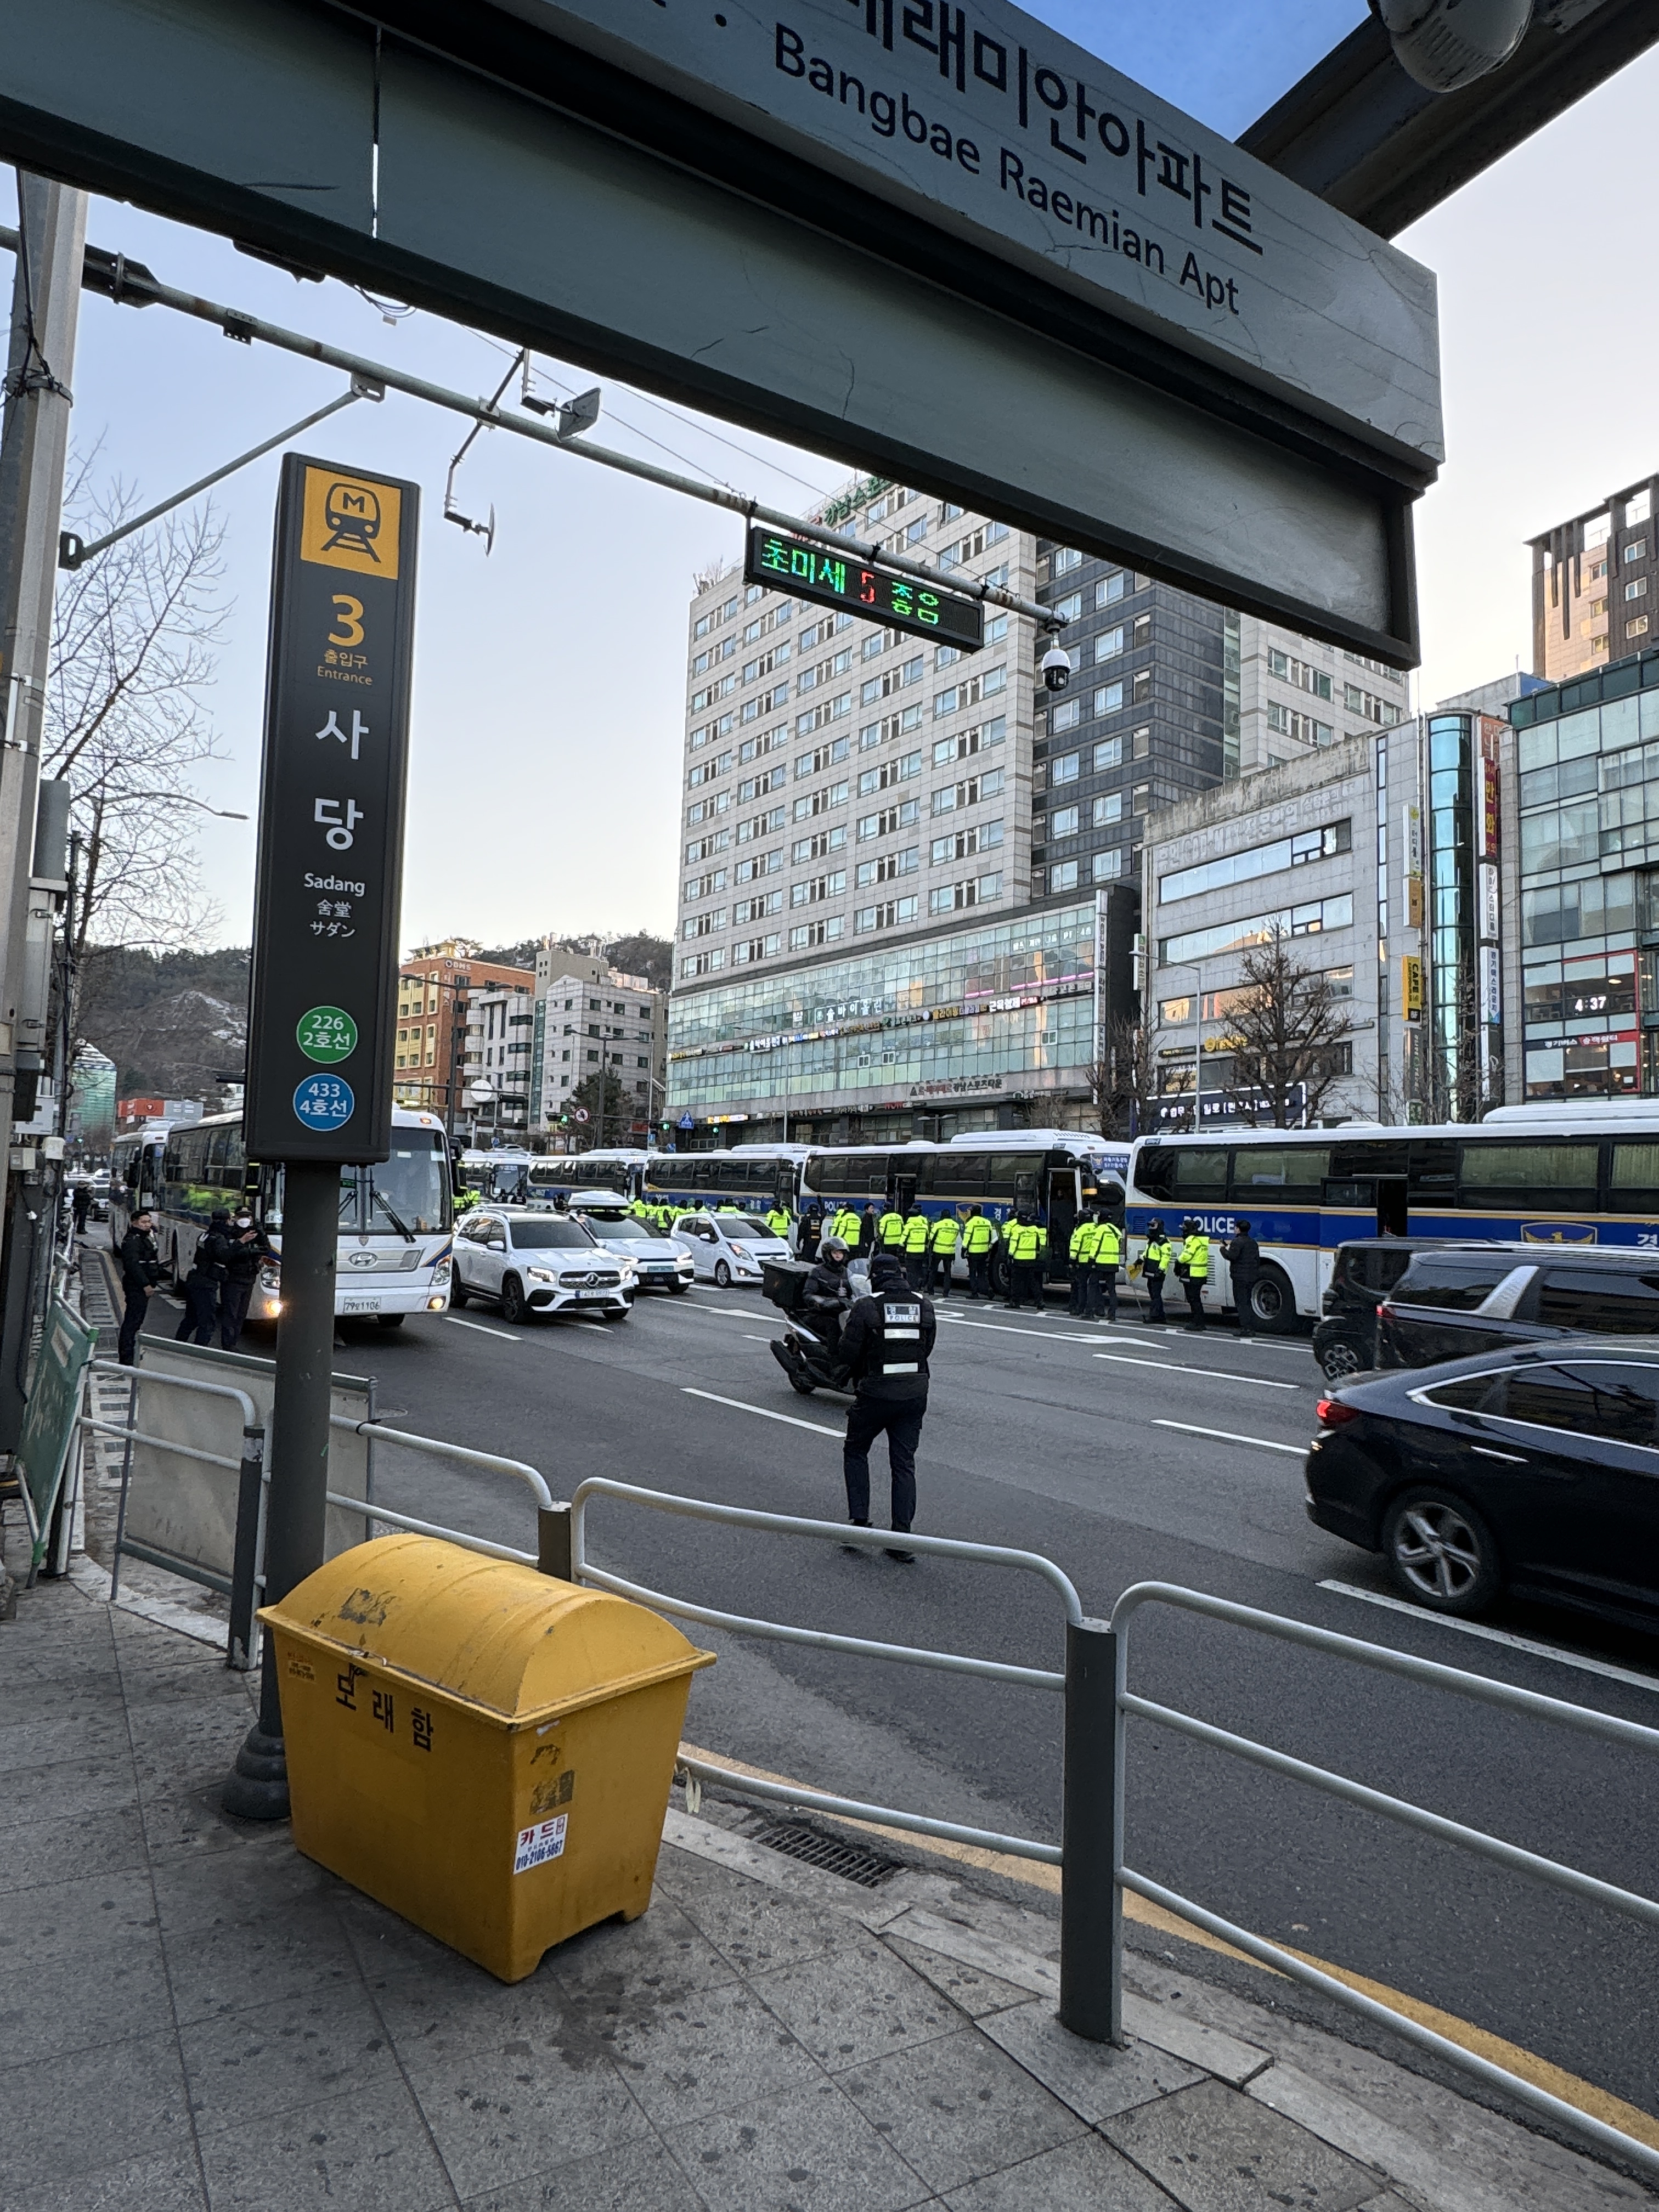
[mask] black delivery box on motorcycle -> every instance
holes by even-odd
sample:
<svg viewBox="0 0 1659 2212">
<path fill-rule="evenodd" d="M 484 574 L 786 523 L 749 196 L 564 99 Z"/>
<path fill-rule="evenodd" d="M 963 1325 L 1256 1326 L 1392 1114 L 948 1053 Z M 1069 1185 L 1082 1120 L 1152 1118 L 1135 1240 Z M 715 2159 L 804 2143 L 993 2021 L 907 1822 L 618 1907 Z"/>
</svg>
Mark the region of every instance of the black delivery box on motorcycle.
<svg viewBox="0 0 1659 2212">
<path fill-rule="evenodd" d="M 814 1270 L 811 1262 L 763 1259 L 762 1267 L 763 1296 L 792 1319 L 803 1312 L 807 1283 Z"/>
</svg>

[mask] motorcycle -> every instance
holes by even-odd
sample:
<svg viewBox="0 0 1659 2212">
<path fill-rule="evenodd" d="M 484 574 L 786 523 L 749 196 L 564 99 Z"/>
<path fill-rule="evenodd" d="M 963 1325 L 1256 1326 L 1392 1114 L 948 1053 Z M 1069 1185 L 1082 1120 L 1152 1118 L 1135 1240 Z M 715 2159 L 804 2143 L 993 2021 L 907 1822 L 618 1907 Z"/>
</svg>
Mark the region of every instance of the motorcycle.
<svg viewBox="0 0 1659 2212">
<path fill-rule="evenodd" d="M 763 1262 L 763 1293 L 786 1315 L 789 1324 L 782 1339 L 771 1340 L 769 1348 L 797 1393 L 805 1395 L 823 1389 L 852 1396 L 850 1379 L 820 1324 L 815 1329 L 805 1318 L 806 1283 L 813 1270 L 806 1263 L 769 1261 Z"/>
</svg>

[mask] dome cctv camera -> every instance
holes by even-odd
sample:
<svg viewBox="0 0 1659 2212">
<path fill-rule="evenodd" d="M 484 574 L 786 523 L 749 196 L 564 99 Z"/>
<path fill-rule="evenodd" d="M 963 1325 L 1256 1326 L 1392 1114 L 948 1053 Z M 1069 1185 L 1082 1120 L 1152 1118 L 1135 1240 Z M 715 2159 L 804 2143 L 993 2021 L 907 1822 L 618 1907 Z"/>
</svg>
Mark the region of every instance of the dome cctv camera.
<svg viewBox="0 0 1659 2212">
<path fill-rule="evenodd" d="M 1068 683 L 1072 665 L 1066 652 L 1056 645 L 1051 647 L 1042 658 L 1040 667 L 1045 686 L 1050 692 L 1059 692 Z"/>
<path fill-rule="evenodd" d="M 1533 0 L 1371 0 L 1388 33 L 1397 61 L 1413 80 L 1430 91 L 1442 94 L 1462 88 L 1507 62 L 1521 43 L 1533 14 Z"/>
</svg>

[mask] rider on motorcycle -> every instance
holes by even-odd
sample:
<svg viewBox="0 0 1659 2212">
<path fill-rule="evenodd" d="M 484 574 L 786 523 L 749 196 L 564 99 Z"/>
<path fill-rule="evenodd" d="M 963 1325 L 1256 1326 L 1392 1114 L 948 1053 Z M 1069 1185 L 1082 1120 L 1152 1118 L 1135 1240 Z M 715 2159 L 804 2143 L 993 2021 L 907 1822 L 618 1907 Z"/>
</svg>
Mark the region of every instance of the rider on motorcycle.
<svg viewBox="0 0 1659 2212">
<path fill-rule="evenodd" d="M 821 1239 L 817 1261 L 807 1281 L 803 1302 L 811 1327 L 820 1334 L 830 1358 L 838 1360 L 842 1329 L 845 1316 L 856 1299 L 848 1276 L 849 1249 L 843 1238 L 831 1234 Z"/>
</svg>

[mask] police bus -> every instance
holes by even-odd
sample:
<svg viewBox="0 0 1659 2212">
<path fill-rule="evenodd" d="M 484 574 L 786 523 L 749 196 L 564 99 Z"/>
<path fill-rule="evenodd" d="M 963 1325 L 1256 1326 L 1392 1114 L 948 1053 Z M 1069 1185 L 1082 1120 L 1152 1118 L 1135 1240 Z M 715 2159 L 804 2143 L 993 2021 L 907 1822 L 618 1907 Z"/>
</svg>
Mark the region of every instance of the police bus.
<svg viewBox="0 0 1659 2212">
<path fill-rule="evenodd" d="M 1238 1218 L 1249 1218 L 1263 1256 L 1250 1319 L 1261 1332 L 1284 1330 L 1320 1312 L 1336 1247 L 1347 1239 L 1388 1236 L 1659 1247 L 1659 1101 L 1553 1103 L 1494 1109 L 1480 1124 L 1395 1127 L 1353 1123 L 1319 1130 L 1240 1129 L 1139 1139 L 1133 1149 L 1126 1197 L 1130 1237 L 1142 1239 L 1155 1216 L 1174 1240 L 1184 1218 L 1194 1216 L 1212 1243 L 1232 1236 Z M 1213 1249 L 1205 1300 L 1214 1308 L 1231 1302 L 1226 1264 Z"/>
<path fill-rule="evenodd" d="M 644 1159 L 641 1194 L 651 1204 L 693 1210 L 735 1206 L 744 1211 L 763 1213 L 777 1203 L 793 1213 L 801 1210 L 800 1170 L 810 1149 L 803 1145 L 743 1145 L 729 1150 L 650 1154 Z"/>
<path fill-rule="evenodd" d="M 525 1181 L 526 1203 L 557 1204 L 582 1191 L 610 1191 L 632 1200 L 641 1194 L 643 1170 L 650 1156 L 641 1149 L 595 1147 L 581 1153 L 532 1158 Z"/>
<path fill-rule="evenodd" d="M 800 1202 L 804 1207 L 817 1199 L 828 1214 L 843 1202 L 861 1213 L 868 1205 L 919 1210 L 932 1218 L 951 1211 L 964 1219 L 973 1206 L 999 1225 L 1025 1210 L 1045 1231 L 1049 1278 L 1065 1277 L 1072 1230 L 1085 1208 L 1103 1209 L 1121 1218 L 1130 1153 L 1128 1145 L 1073 1129 L 968 1132 L 939 1145 L 916 1139 L 900 1145 L 812 1152 L 800 1171 Z M 993 1277 L 1000 1290 L 1003 1278 L 1000 1253 Z"/>
<path fill-rule="evenodd" d="M 336 1315 L 374 1319 L 387 1328 L 400 1326 L 408 1314 L 447 1308 L 452 1267 L 450 1155 L 441 1116 L 394 1107 L 391 1157 L 384 1164 L 341 1168 Z M 233 1214 L 245 1200 L 280 1255 L 284 1182 L 282 1166 L 247 1162 L 240 1112 L 168 1127 L 151 1202 L 158 1253 L 176 1282 L 184 1280 L 215 1209 Z M 250 1322 L 274 1321 L 281 1311 L 280 1268 L 268 1266 L 257 1277 L 246 1314 Z"/>
<path fill-rule="evenodd" d="M 116 1136 L 111 1150 L 109 1228 L 112 1245 L 118 1252 L 137 1212 L 146 1208 L 154 1210 L 158 1202 L 161 1164 L 170 1125 L 164 1121 L 153 1121 Z"/>
</svg>

